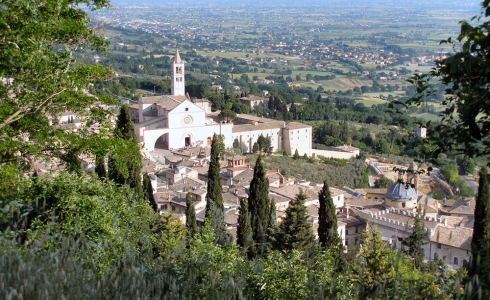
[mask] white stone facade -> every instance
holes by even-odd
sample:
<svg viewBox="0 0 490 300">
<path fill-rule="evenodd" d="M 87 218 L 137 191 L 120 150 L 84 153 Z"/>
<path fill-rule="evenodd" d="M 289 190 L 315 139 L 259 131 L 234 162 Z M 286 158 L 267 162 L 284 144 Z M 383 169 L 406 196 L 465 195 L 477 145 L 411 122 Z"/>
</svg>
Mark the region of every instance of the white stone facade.
<svg viewBox="0 0 490 300">
<path fill-rule="evenodd" d="M 140 142 L 150 151 L 154 152 L 155 148 L 171 150 L 185 147 L 210 146 L 214 134 L 224 135 L 225 148 L 232 147 L 235 139 L 239 140 L 242 153 L 252 152 L 253 145 L 261 135 L 270 139 L 273 151 L 281 151 L 285 150 L 292 155 L 297 149 L 300 154 L 311 156 L 312 127 L 307 125 L 295 122 L 287 123 L 280 121 L 246 115 L 240 115 L 235 124 L 217 121 L 217 115 L 211 113 L 209 101 L 201 99 L 194 103 L 185 95 L 184 64 L 177 50 L 172 62 L 171 89 L 171 95 L 148 97 L 140 97 L 138 105 L 137 120 L 135 124 L 135 130 Z"/>
</svg>

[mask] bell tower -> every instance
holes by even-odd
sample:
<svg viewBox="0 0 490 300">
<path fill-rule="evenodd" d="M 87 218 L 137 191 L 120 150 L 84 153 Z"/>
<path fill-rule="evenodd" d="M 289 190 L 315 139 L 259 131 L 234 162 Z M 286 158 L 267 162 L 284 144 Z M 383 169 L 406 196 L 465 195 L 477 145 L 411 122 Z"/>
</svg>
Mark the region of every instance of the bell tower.
<svg viewBox="0 0 490 300">
<path fill-rule="evenodd" d="M 181 60 L 178 49 L 177 49 L 173 60 L 171 64 L 171 95 L 181 96 L 185 96 L 185 91 L 184 62 Z"/>
</svg>

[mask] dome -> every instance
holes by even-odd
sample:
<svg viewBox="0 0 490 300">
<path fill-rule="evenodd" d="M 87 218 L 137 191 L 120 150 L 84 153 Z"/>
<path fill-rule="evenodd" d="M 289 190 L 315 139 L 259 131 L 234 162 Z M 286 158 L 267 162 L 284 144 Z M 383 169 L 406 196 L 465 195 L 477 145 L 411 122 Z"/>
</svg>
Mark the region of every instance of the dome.
<svg viewBox="0 0 490 300">
<path fill-rule="evenodd" d="M 416 190 L 409 185 L 408 188 L 407 188 L 405 183 L 401 182 L 395 182 L 388 188 L 386 193 L 385 194 L 385 198 L 395 201 L 408 201 L 417 200 L 418 196 Z"/>
</svg>

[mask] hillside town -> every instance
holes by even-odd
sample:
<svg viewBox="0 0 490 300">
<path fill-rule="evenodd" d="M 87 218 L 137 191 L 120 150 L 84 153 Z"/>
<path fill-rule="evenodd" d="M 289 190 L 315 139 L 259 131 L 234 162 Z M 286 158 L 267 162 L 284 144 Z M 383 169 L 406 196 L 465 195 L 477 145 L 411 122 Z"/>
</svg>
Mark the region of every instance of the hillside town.
<svg viewBox="0 0 490 300">
<path fill-rule="evenodd" d="M 171 95 L 140 97 L 139 103 L 130 107 L 132 118 L 135 122 L 135 131 L 142 146 L 143 162 L 142 172 L 149 174 L 156 206 L 161 215 L 169 213 L 186 224 L 186 195 L 190 193 L 194 204 L 198 226 L 204 224 L 211 140 L 214 134 L 223 135 L 225 147 L 232 148 L 236 140 L 242 153 L 253 152 L 252 145 L 256 144 L 261 136 L 269 139 L 272 152 L 279 153 L 284 151 L 291 155 L 298 151 L 301 155 L 353 160 L 359 155 L 359 150 L 347 144 L 338 148 L 315 146 L 311 140 L 311 127 L 297 122 L 286 122 L 248 115 L 238 115 L 234 121 L 226 122 L 219 120 L 217 112 L 212 112 L 206 99 L 191 100 L 185 95 L 184 63 L 176 50 L 172 65 L 172 90 Z M 428 242 L 424 245 L 426 262 L 442 257 L 454 270 L 469 262 L 474 217 L 475 199 L 462 197 L 456 200 L 436 200 L 429 195 L 436 180 L 442 187 L 446 186 L 435 171 L 429 174 L 414 162 L 407 166 L 392 164 L 379 161 L 375 158 L 367 158 L 365 162 L 370 171 L 372 179 L 386 177 L 395 182 L 387 188 L 330 187 L 331 196 L 335 206 L 338 223 L 338 234 L 346 251 L 361 246 L 361 232 L 366 231 L 366 226 L 376 226 L 387 246 L 396 249 L 403 247 L 397 239 L 410 236 L 416 217 L 422 217 L 424 230 L 428 232 Z M 248 198 L 250 185 L 255 172 L 245 155 L 222 156 L 220 170 L 223 191 L 224 219 L 227 229 L 236 237 L 241 198 Z M 287 208 L 301 190 L 307 195 L 305 203 L 314 234 L 317 236 L 319 203 L 319 194 L 324 184 L 286 176 L 279 169 L 266 171 L 269 187 L 269 198 L 275 202 L 277 224 L 282 223 Z M 61 124 L 82 126 L 77 117 L 64 112 L 56 121 Z M 82 164 L 89 172 L 94 170 L 95 157 L 80 157 Z M 248 105 L 262 105 L 266 98 L 244 98 Z"/>
</svg>

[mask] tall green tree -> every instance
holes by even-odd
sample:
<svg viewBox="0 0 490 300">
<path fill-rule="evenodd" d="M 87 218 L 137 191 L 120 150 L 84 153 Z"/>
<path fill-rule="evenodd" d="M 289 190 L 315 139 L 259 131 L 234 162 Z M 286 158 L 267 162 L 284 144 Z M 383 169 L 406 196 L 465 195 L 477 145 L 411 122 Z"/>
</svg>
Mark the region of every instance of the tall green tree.
<svg viewBox="0 0 490 300">
<path fill-rule="evenodd" d="M 403 245 L 409 248 L 404 252 L 411 257 L 416 268 L 421 269 L 424 265 L 423 263 L 425 251 L 423 245 L 427 244 L 427 239 L 428 235 L 427 231 L 423 227 L 423 222 L 418 215 L 415 219 L 414 224 L 412 228 L 412 234 L 405 238 L 398 238 L 402 245 Z"/>
<path fill-rule="evenodd" d="M 153 186 L 152 186 L 150 178 L 147 172 L 145 172 L 143 176 L 143 187 L 142 185 L 143 192 L 143 196 L 148 202 L 148 203 L 156 213 L 158 211 L 158 207 L 154 197 L 153 190 Z"/>
<path fill-rule="evenodd" d="M 353 265 L 354 273 L 356 275 L 360 290 L 359 293 L 359 299 L 374 298 L 382 297 L 384 290 L 383 285 L 392 283 L 395 279 L 395 270 L 393 264 L 389 258 L 390 251 L 382 240 L 381 233 L 375 229 L 369 228 L 369 225 L 368 228 L 362 235 L 362 246 L 359 255 L 359 260 Z"/>
<path fill-rule="evenodd" d="M 127 151 L 123 153 L 120 152 L 111 154 L 108 165 L 109 167 L 109 178 L 119 184 L 123 184 L 127 185 L 134 190 L 135 197 L 142 197 L 143 195 L 141 180 L 141 172 L 142 166 L 140 149 L 140 145 L 137 139 L 134 129 L 134 125 L 131 119 L 129 109 L 127 105 L 121 105 L 115 129 L 115 136 L 125 141 Z"/>
<path fill-rule="evenodd" d="M 270 217 L 269 181 L 266 176 L 266 172 L 262 160 L 262 156 L 259 155 L 256 161 L 254 169 L 253 178 L 250 184 L 248 203 L 250 214 L 251 224 L 255 246 L 253 251 L 254 255 L 263 255 L 269 246 L 268 236 L 268 232 Z"/>
<path fill-rule="evenodd" d="M 250 216 L 248 208 L 248 202 L 246 198 L 240 198 L 240 206 L 238 222 L 237 231 L 237 244 L 242 248 L 242 252 L 247 255 L 248 259 L 252 257 L 253 249 L 254 245 L 252 229 L 250 221 Z"/>
<path fill-rule="evenodd" d="M 286 217 L 280 225 L 277 240 L 277 248 L 281 250 L 295 250 L 310 251 L 314 249 L 315 241 L 311 225 L 308 221 L 307 209 L 305 205 L 305 200 L 307 199 L 307 195 L 301 190 L 294 201 L 292 201 L 286 210 Z"/>
<path fill-rule="evenodd" d="M 376 180 L 375 181 L 375 188 L 387 188 L 392 184 L 394 183 L 393 180 L 392 180 L 388 178 L 383 176 L 384 177 L 381 177 Z"/>
<path fill-rule="evenodd" d="M 338 226 L 337 225 L 336 208 L 333 202 L 327 181 L 324 181 L 324 185 L 322 189 L 319 194 L 319 208 L 318 212 L 319 216 L 319 222 L 318 231 L 319 241 L 322 247 L 329 248 L 337 244 L 339 238 L 337 230 Z"/>
<path fill-rule="evenodd" d="M 223 245 L 229 244 L 232 239 L 231 235 L 227 231 L 224 221 L 224 210 L 222 194 L 222 178 L 220 172 L 220 143 L 222 143 L 222 139 L 216 134 L 214 134 L 211 147 L 211 159 L 208 171 L 208 182 L 206 200 L 205 223 L 210 222 L 216 238 L 216 243 Z"/>
<path fill-rule="evenodd" d="M 193 201 L 192 200 L 192 196 L 190 192 L 189 191 L 186 195 L 186 208 L 187 206 L 186 213 L 186 227 L 187 233 L 190 237 L 194 237 L 196 235 L 197 231 L 196 215 Z"/>
<path fill-rule="evenodd" d="M 108 0 L 66 0 L 62 1 L 54 0 L 37 1 L 5 0 L 0 3 L 0 78 L 7 80 L 7 84 L 0 83 L 0 167 L 8 163 L 13 163 L 19 168 L 26 170 L 38 159 L 55 157 L 66 163 L 69 171 L 71 163 L 78 164 L 77 156 L 82 153 L 91 152 L 97 147 L 103 133 L 89 136 L 83 127 L 76 131 L 64 130 L 64 126 L 56 125 L 62 113 L 70 111 L 85 120 L 106 124 L 106 111 L 96 105 L 100 103 L 111 104 L 115 101 L 104 97 L 96 97 L 86 92 L 92 83 L 109 77 L 111 72 L 97 63 L 91 66 L 78 62 L 74 55 L 73 51 L 87 48 L 102 52 L 106 49 L 107 43 L 103 37 L 96 34 L 94 30 L 88 27 L 90 20 L 85 12 L 78 4 L 84 4 L 94 10 L 110 6 Z"/>
<path fill-rule="evenodd" d="M 465 290 L 468 298 L 473 299 L 486 299 L 490 298 L 490 216 L 490 180 L 486 168 L 481 168 L 480 173 L 478 194 L 476 198 L 475 217 L 471 247 L 472 256 L 468 272 L 468 282 Z M 478 298 L 481 292 L 481 298 Z"/>
<path fill-rule="evenodd" d="M 363 173 L 360 181 L 357 187 L 358 188 L 369 188 L 369 169 L 370 168 L 366 167 Z"/>
</svg>

